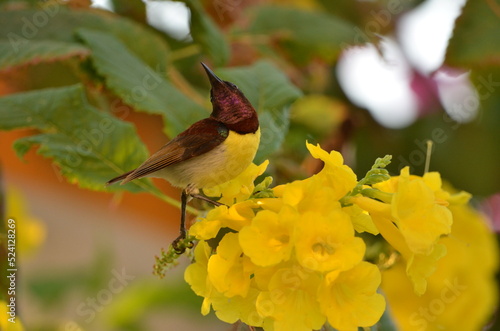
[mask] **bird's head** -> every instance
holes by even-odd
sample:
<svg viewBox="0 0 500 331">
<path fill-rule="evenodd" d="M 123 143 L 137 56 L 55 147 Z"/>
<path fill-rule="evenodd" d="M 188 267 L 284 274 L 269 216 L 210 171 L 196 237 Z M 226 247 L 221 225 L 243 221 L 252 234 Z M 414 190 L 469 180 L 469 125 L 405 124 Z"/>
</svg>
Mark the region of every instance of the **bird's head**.
<svg viewBox="0 0 500 331">
<path fill-rule="evenodd" d="M 259 125 L 256 111 L 248 100 L 235 84 L 221 79 L 207 66 L 203 63 L 201 63 L 205 70 L 209 79 L 211 86 L 210 96 L 213 107 L 211 117 L 225 124 L 230 129 L 240 133 L 253 133 L 258 129 Z"/>
</svg>

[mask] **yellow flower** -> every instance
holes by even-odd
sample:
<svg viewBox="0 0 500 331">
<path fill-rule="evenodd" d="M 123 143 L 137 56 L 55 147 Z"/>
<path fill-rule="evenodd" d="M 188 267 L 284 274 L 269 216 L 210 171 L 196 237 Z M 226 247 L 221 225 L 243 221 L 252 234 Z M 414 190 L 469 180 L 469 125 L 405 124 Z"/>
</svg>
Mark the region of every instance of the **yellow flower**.
<svg viewBox="0 0 500 331">
<path fill-rule="evenodd" d="M 391 205 L 367 197 L 357 196 L 356 197 L 352 197 L 350 201 L 354 203 L 355 205 L 369 213 L 374 224 L 384 238 L 391 246 L 402 254 L 404 258 L 408 260 L 412 254 L 407 245 L 405 239 L 399 230 L 394 224 L 391 215 Z"/>
<path fill-rule="evenodd" d="M 257 296 L 260 294 L 260 291 L 254 288 L 250 288 L 246 296 L 242 297 L 237 295 L 231 298 L 223 297 L 213 300 L 212 305 L 216 315 L 222 321 L 233 324 L 239 320 L 246 324 L 257 327 L 262 326 L 264 322 L 264 318 L 257 312 L 256 303 Z"/>
<path fill-rule="evenodd" d="M 239 237 L 239 241 L 244 253 L 257 265 L 262 266 L 270 266 L 289 259 L 292 252 L 295 225 L 299 216 L 294 209 L 288 206 L 284 206 L 279 213 L 277 213 L 267 210 L 260 211 L 252 221 L 251 225 L 245 227 L 240 230 Z"/>
<path fill-rule="evenodd" d="M 207 271 L 208 261 L 211 253 L 211 249 L 207 242 L 201 240 L 197 245 L 194 251 L 194 260 L 196 261 L 187 267 L 184 274 L 185 281 L 189 284 L 194 292 L 199 296 L 205 297 L 201 309 L 202 315 L 207 315 L 210 311 L 212 295 L 217 294 L 215 289 L 209 280 Z"/>
<path fill-rule="evenodd" d="M 370 233 L 374 235 L 378 235 L 379 231 L 377 228 L 368 212 L 365 211 L 355 204 L 350 206 L 342 208 L 350 216 L 355 230 L 359 233 L 366 232 Z"/>
<path fill-rule="evenodd" d="M 362 239 L 354 236 L 354 228 L 348 215 L 342 211 L 338 202 L 331 202 L 336 208 L 334 211 L 327 214 L 322 214 L 319 212 L 307 212 L 301 216 L 296 226 L 297 235 L 295 241 L 295 247 L 298 262 L 304 267 L 313 270 L 321 272 L 335 270 L 346 270 L 351 268 L 361 261 L 365 252 L 365 245 Z"/>
<path fill-rule="evenodd" d="M 190 235 L 194 236 L 200 240 L 207 240 L 216 237 L 220 229 L 226 227 L 238 231 L 242 228 L 250 223 L 255 214 L 253 210 L 258 207 L 257 201 L 248 200 L 243 202 L 235 204 L 229 207 L 223 205 L 213 209 L 208 212 L 206 217 L 193 224 L 189 230 Z"/>
<path fill-rule="evenodd" d="M 259 165 L 251 164 L 240 174 L 235 178 L 230 181 L 214 187 L 203 189 L 203 193 L 210 197 L 221 197 L 220 202 L 226 205 L 232 205 L 235 203 L 248 199 L 252 194 L 255 187 L 254 182 L 257 177 L 264 173 L 270 161 L 266 160 Z"/>
<path fill-rule="evenodd" d="M 193 224 L 189 229 L 189 234 L 199 240 L 207 240 L 216 237 L 218 233 L 222 226 L 222 222 L 221 219 L 229 214 L 229 208 L 226 206 L 220 206 L 209 211 L 206 217 L 201 219 Z M 239 220 L 244 221 L 246 220 L 243 216 Z"/>
<path fill-rule="evenodd" d="M 282 209 L 283 205 L 284 204 L 283 199 L 271 198 L 261 198 L 253 200 L 255 201 L 256 207 L 272 211 L 277 213 Z"/>
<path fill-rule="evenodd" d="M 450 330 L 481 330 L 487 323 L 498 303 L 498 296 L 499 290 L 494 278 L 499 265 L 498 246 L 494 235 L 486 225 L 484 217 L 468 205 L 451 205 L 450 209 L 453 215 L 452 235 L 439 239 L 439 244 L 445 246 L 448 252 L 446 256 L 440 260 L 436 270 L 427 280 L 428 284 L 426 294 L 418 296 L 411 293 L 412 285 L 403 275 L 406 273 L 404 263 L 398 263 L 391 268 L 383 272 L 382 288 L 385 294 L 393 316 L 401 331 L 425 330 L 429 331 Z"/>
<path fill-rule="evenodd" d="M 463 205 L 468 203 L 472 195 L 464 191 L 456 192 L 456 190 L 448 185 L 442 182 L 440 174 L 437 172 L 427 172 L 422 178 L 428 187 L 432 189 L 436 197 L 436 200 L 441 202 L 441 204 L 447 205 L 442 201 L 446 201 L 449 205 Z M 442 187 L 445 186 L 446 190 Z"/>
<path fill-rule="evenodd" d="M 300 213 L 304 213 L 308 211 L 320 211 L 324 214 L 329 212 L 338 208 L 339 204 L 337 197 L 345 192 L 337 192 L 332 188 L 328 186 L 325 186 L 323 181 L 317 179 L 317 175 L 303 180 L 295 181 L 280 188 L 278 197 L 282 197 L 284 203 L 293 207 Z"/>
<path fill-rule="evenodd" d="M 435 271 L 437 267 L 438 260 L 444 257 L 447 253 L 446 246 L 441 244 L 437 244 L 433 247 L 432 251 L 427 254 L 419 254 L 413 253 L 407 262 L 406 273 L 412 282 L 414 291 L 416 295 L 421 295 L 425 293 L 427 289 L 427 280 Z"/>
<path fill-rule="evenodd" d="M 471 195 L 463 192 L 453 195 L 443 189 L 439 173 L 426 173 L 424 177 L 410 176 L 408 167 L 401 169 L 401 175 L 372 186 L 376 189 L 382 191 L 380 200 L 386 201 L 387 203 L 366 197 L 356 196 L 349 200 L 362 209 L 369 212 L 375 225 L 382 235 L 390 245 L 400 252 L 406 262 L 406 273 L 413 283 L 415 294 L 422 295 L 427 289 L 427 279 L 434 271 L 438 262 L 446 253 L 446 247 L 437 244 L 438 240 L 443 236 L 450 233 L 453 220 L 452 214 L 448 207 L 450 201 L 457 203 L 465 203 Z M 377 197 L 377 191 L 370 193 Z"/>
<path fill-rule="evenodd" d="M 16 241 L 17 249 L 20 255 L 30 254 L 36 250 L 44 241 L 46 236 L 46 232 L 44 224 L 37 218 L 30 214 L 24 198 L 18 190 L 14 188 L 8 188 L 6 198 L 6 216 L 12 218 L 15 222 Z"/>
<path fill-rule="evenodd" d="M 194 253 L 194 262 L 186 268 L 184 276 L 186 281 L 197 295 L 204 297 L 201 309 L 202 315 L 207 315 L 212 307 L 220 320 L 229 323 L 235 323 L 238 319 L 250 324 L 248 325 L 261 326 L 263 319 L 256 311 L 255 303 L 257 296 L 260 292 L 253 288 L 247 288 L 245 276 L 246 272 L 245 267 L 239 269 L 237 265 L 229 266 L 229 260 L 234 258 L 228 250 L 235 247 L 234 237 L 220 243 L 223 245 L 222 252 L 223 258 L 221 259 L 215 255 L 211 255 L 212 250 L 206 241 L 200 241 L 195 248 Z M 228 298 L 225 294 L 234 294 L 242 291 L 246 293 L 245 297 L 237 295 Z M 216 278 L 213 270 L 219 268 L 228 271 L 224 273 L 219 270 L 214 270 L 221 275 L 221 279 Z M 227 287 L 221 284 L 222 281 L 228 281 Z M 218 292 L 217 288 L 221 288 L 225 293 Z M 210 278 L 215 279 L 215 285 L 211 282 Z M 236 270 L 236 274 L 231 273 Z M 211 260 L 216 257 L 214 261 Z"/>
<path fill-rule="evenodd" d="M 251 167 L 234 182 L 207 192 L 216 196 L 222 194 L 222 201 L 229 205 L 217 207 L 190 228 L 190 233 L 200 241 L 195 249 L 195 261 L 185 272 L 185 278 L 196 294 L 203 296 L 202 313 L 207 314 L 212 308 L 218 318 L 229 323 L 239 321 L 269 331 L 302 330 L 307 331 L 321 329 L 326 321 L 337 330 L 354 330 L 375 325 L 384 312 L 386 303 L 383 296 L 377 292 L 382 277 L 377 266 L 364 261 L 365 243 L 355 232 L 368 232 L 374 235 L 380 234 L 401 256 L 390 269 L 383 273 L 383 288 L 398 326 L 403 330 L 477 330 L 482 327 L 498 301 L 498 290 L 493 279 L 498 266 L 498 254 L 494 237 L 488 232 L 480 215 L 465 204 L 471 196 L 465 192 L 454 193 L 444 188 L 439 173 L 431 172 L 421 177 L 409 175 L 409 168 L 404 168 L 399 175 L 383 182 L 377 181 L 389 177 L 383 169 L 389 158 L 378 160 L 365 178 L 358 183 L 354 172 L 343 163 L 342 156 L 336 152 L 326 152 L 318 146 L 306 144 L 312 156 L 325 162 L 324 168 L 312 177 L 273 188 L 273 194 L 263 194 L 258 198 L 249 199 L 255 186 L 252 181 L 263 172 L 267 163 Z M 267 188 L 268 180 L 259 186 Z"/>
<path fill-rule="evenodd" d="M 446 206 L 445 200 L 439 199 L 434 192 L 440 184 L 440 180 L 439 176 L 427 177 L 427 180 L 419 178 L 410 179 L 409 171 L 409 167 L 405 167 L 401 172 L 399 177 L 397 189 L 393 196 L 392 209 L 394 220 L 404 237 L 411 251 L 415 253 L 424 254 L 429 254 L 437 240 L 443 235 L 449 234 L 451 230 L 452 218 L 451 212 Z M 434 183 L 430 180 L 434 178 Z"/>
<path fill-rule="evenodd" d="M 201 312 L 205 314 L 212 308 L 219 319 L 231 323 L 240 320 L 248 325 L 260 327 L 267 331 L 307 331 L 320 329 L 328 319 L 335 327 L 350 329 L 374 325 L 383 313 L 385 305 L 383 297 L 376 293 L 380 280 L 380 275 L 376 266 L 362 261 L 365 253 L 365 242 L 355 235 L 355 227 L 360 231 L 378 232 L 378 224 L 360 204 L 343 208 L 339 200 L 344 197 L 357 186 L 355 173 L 343 163 L 342 156 L 336 152 L 327 153 L 319 147 L 308 144 L 308 148 L 313 156 L 324 161 L 324 167 L 318 174 L 306 179 L 279 186 L 273 189 L 274 198 L 258 198 L 242 201 L 249 198 L 254 185 L 246 185 L 250 188 L 235 199 L 234 190 L 225 195 L 230 205 L 217 207 L 190 228 L 190 234 L 201 240 L 195 250 L 195 261 L 186 272 L 185 278 L 197 294 L 205 297 Z M 230 229 L 220 240 L 213 252 L 205 241 L 221 234 L 220 229 Z M 403 237 L 392 221 L 386 220 L 399 236 L 401 246 L 410 252 Z M 390 205 L 381 203 L 386 214 L 391 217 Z M 253 180 L 255 175 L 246 178 Z"/>
<path fill-rule="evenodd" d="M 242 255 L 242 250 L 238 241 L 238 234 L 234 233 L 227 233 L 220 242 L 217 248 L 217 254 L 212 255 L 208 262 L 208 276 L 211 282 L 217 290 L 229 298 L 238 295 L 242 297 L 246 296 L 249 290 L 251 279 L 251 275 L 253 271 L 253 265 L 247 256 Z"/>
<path fill-rule="evenodd" d="M 23 325 L 18 316 L 18 312 L 16 310 L 16 315 L 11 315 L 9 314 L 10 310 L 10 307 L 7 307 L 8 303 L 0 300 L 0 330 L 13 331 L 23 331 L 24 329 Z M 17 306 L 16 304 L 16 308 L 17 310 Z"/>
<path fill-rule="evenodd" d="M 447 201 L 450 197 L 450 193 L 442 189 L 442 182 L 440 174 L 437 172 L 427 172 L 421 177 L 423 181 L 425 182 L 426 186 L 430 188 L 435 194 L 437 199 L 443 200 Z M 417 176 L 410 176 L 411 179 L 416 178 L 421 178 Z"/>
<path fill-rule="evenodd" d="M 348 193 L 356 186 L 357 182 L 356 176 L 352 169 L 346 165 L 343 164 L 343 157 L 338 151 L 332 151 L 329 153 L 323 150 L 319 145 L 315 146 L 306 142 L 307 148 L 313 157 L 317 159 L 321 159 L 325 164 L 323 169 L 316 175 L 312 177 L 312 179 L 321 181 L 323 185 L 332 188 L 336 194 L 334 200 L 338 200 Z"/>
<path fill-rule="evenodd" d="M 260 293 L 257 298 L 256 305 L 258 313 L 262 316 L 268 318 L 269 327 L 265 330 L 284 331 L 310 331 L 314 329 L 320 329 L 326 320 L 325 316 L 321 313 L 319 304 L 316 299 L 318 286 L 320 282 L 319 276 L 297 266 L 293 266 L 279 269 L 273 273 L 268 285 L 268 290 Z"/>
<path fill-rule="evenodd" d="M 219 319 L 228 323 L 234 323 L 239 319 L 252 317 L 255 322 L 256 320 L 255 299 L 257 294 L 255 290 L 248 292 L 246 298 L 236 295 L 231 298 L 229 298 L 222 293 L 218 291 L 216 286 L 210 281 L 208 266 L 211 260 L 215 255 L 211 256 L 212 248 L 204 241 L 200 241 L 194 251 L 195 262 L 188 266 L 185 271 L 184 276 L 185 280 L 196 294 L 204 298 L 201 308 L 201 313 L 206 316 L 212 307 Z M 225 274 L 226 280 L 233 281 L 238 278 L 233 275 Z M 232 284 L 225 288 L 226 292 L 235 291 L 236 287 Z M 249 293 L 253 293 L 253 303 L 251 302 L 252 297 Z M 253 305 L 253 315 L 251 308 Z"/>
<path fill-rule="evenodd" d="M 321 284 L 318 290 L 318 299 L 321 307 L 321 311 L 326 315 L 331 326 L 339 330 L 351 330 L 356 331 L 360 327 L 366 327 L 374 325 L 381 317 L 385 309 L 385 301 L 383 296 L 377 293 L 377 289 L 380 284 L 381 278 L 378 268 L 374 265 L 367 262 L 362 262 L 353 268 L 347 271 L 342 272 L 338 271 L 333 271 L 327 274 Z"/>
<path fill-rule="evenodd" d="M 430 252 L 425 254 L 421 254 L 412 252 L 400 230 L 395 226 L 390 217 L 391 214 L 389 205 L 366 197 L 356 197 L 351 200 L 362 208 L 370 212 L 374 223 L 386 241 L 395 249 L 400 252 L 406 263 L 406 274 L 412 282 L 414 291 L 417 295 L 421 295 L 426 292 L 427 284 L 427 279 L 435 270 L 437 265 L 437 261 L 446 254 L 446 248 L 440 244 L 435 244 Z"/>
</svg>

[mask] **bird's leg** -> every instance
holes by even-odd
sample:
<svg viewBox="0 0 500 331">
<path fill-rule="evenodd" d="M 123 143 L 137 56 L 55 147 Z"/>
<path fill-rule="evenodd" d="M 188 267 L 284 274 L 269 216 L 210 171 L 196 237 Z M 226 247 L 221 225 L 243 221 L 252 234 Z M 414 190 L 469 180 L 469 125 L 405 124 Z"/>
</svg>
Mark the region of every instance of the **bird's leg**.
<svg viewBox="0 0 500 331">
<path fill-rule="evenodd" d="M 189 189 L 187 188 L 182 191 L 181 196 L 181 212 L 180 231 L 180 235 L 173 241 L 172 246 L 177 253 L 181 254 L 185 251 L 187 247 L 183 241 L 186 237 L 186 233 L 187 234 L 185 225 L 186 221 L 186 210 L 187 202 L 189 195 L 187 191 Z"/>
<path fill-rule="evenodd" d="M 185 226 L 186 216 L 186 211 L 188 194 L 187 194 L 186 190 L 183 190 L 181 194 L 181 213 L 180 232 L 180 236 L 181 238 L 185 238 L 186 236 L 186 230 Z"/>
<path fill-rule="evenodd" d="M 185 244 L 184 240 L 186 239 L 187 233 L 185 225 L 186 221 L 186 208 L 188 199 L 192 198 L 196 198 L 207 202 L 212 204 L 216 206 L 220 206 L 224 204 L 218 202 L 199 194 L 197 189 L 189 186 L 182 191 L 181 196 L 181 212 L 180 231 L 180 235 L 173 241 L 172 246 L 178 254 L 182 254 L 188 247 L 192 247 L 192 243 Z"/>
</svg>

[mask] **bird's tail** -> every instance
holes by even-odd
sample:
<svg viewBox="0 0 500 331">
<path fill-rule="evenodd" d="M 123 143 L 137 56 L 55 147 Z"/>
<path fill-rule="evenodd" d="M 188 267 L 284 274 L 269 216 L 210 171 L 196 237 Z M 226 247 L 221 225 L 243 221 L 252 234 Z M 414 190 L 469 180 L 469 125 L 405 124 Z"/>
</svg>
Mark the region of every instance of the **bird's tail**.
<svg viewBox="0 0 500 331">
<path fill-rule="evenodd" d="M 106 186 L 110 185 L 123 180 L 129 175 L 133 172 L 133 170 L 128 172 L 127 172 L 110 180 L 107 183 L 106 181 Z M 126 183 L 121 183 L 124 184 Z"/>
</svg>

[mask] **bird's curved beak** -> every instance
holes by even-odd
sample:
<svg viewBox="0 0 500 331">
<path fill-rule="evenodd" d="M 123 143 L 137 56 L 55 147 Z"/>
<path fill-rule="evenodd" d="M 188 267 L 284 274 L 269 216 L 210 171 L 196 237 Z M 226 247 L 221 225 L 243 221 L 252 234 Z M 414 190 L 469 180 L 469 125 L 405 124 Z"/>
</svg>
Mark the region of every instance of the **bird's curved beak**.
<svg viewBox="0 0 500 331">
<path fill-rule="evenodd" d="M 201 64 L 205 70 L 209 79 L 210 83 L 212 87 L 224 86 L 225 85 L 223 80 L 222 80 L 206 65 L 202 62 L 201 63 Z"/>
</svg>

